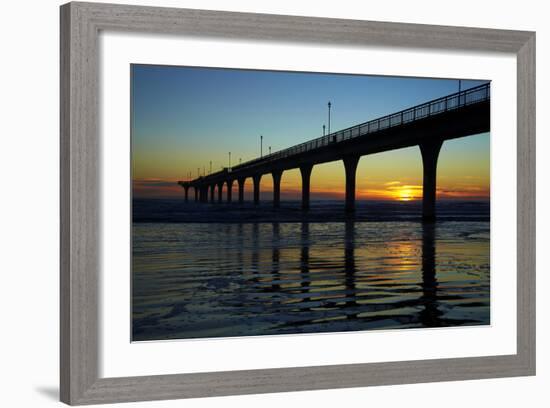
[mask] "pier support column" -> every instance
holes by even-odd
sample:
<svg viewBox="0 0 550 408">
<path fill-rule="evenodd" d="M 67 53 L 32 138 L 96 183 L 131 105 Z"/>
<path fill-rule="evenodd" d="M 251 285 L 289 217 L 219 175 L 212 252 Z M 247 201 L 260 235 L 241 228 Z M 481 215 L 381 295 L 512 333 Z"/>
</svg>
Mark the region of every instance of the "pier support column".
<svg viewBox="0 0 550 408">
<path fill-rule="evenodd" d="M 359 156 L 348 156 L 343 159 L 345 169 L 346 179 L 345 209 L 346 213 L 353 213 L 355 210 L 355 201 L 356 179 L 356 171 L 359 159 Z"/>
<path fill-rule="evenodd" d="M 422 157 L 423 165 L 423 197 L 422 218 L 425 220 L 435 220 L 436 186 L 436 174 L 438 157 L 443 141 L 439 140 L 434 141 L 424 142 L 419 145 Z"/>
<path fill-rule="evenodd" d="M 302 179 L 302 209 L 307 211 L 310 207 L 310 178 L 313 165 L 312 164 L 308 164 L 300 167 L 300 171 Z"/>
<path fill-rule="evenodd" d="M 230 203 L 231 203 L 232 199 L 232 191 L 233 181 L 235 180 L 230 179 L 226 181 L 227 185 L 227 202 Z"/>
<path fill-rule="evenodd" d="M 198 202 L 199 200 L 199 191 L 197 186 L 192 187 L 194 188 L 195 198 L 195 202 Z"/>
<path fill-rule="evenodd" d="M 200 198 L 201 202 L 205 203 L 207 202 L 208 192 L 208 187 L 206 186 L 201 186 L 200 191 L 201 198 L 200 196 Z"/>
<path fill-rule="evenodd" d="M 272 171 L 273 183 L 273 204 L 274 208 L 279 208 L 280 206 L 280 185 L 282 174 L 282 170 Z"/>
<path fill-rule="evenodd" d="M 215 184 L 213 184 L 209 186 L 210 192 L 210 202 L 213 203 L 215 202 Z"/>
<path fill-rule="evenodd" d="M 259 205 L 260 199 L 260 182 L 262 174 L 253 176 L 253 187 L 254 203 L 255 205 Z"/>
<path fill-rule="evenodd" d="M 218 188 L 218 202 L 221 203 L 222 203 L 222 199 L 223 185 L 225 183 L 221 182 L 217 184 Z"/>
<path fill-rule="evenodd" d="M 182 186 L 184 187 L 185 195 L 184 194 L 185 198 L 185 202 L 188 202 L 188 197 L 189 187 L 191 186 L 186 185 Z"/>
<path fill-rule="evenodd" d="M 244 201 L 244 187 L 246 179 L 247 178 L 240 178 L 236 181 L 238 181 L 238 192 L 239 202 L 241 205 Z"/>
</svg>

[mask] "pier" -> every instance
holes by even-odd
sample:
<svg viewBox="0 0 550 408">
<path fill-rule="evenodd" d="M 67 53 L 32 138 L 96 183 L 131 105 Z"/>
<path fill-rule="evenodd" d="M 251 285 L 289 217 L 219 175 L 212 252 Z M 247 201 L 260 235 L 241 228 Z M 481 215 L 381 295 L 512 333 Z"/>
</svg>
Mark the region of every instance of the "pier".
<svg viewBox="0 0 550 408">
<path fill-rule="evenodd" d="M 436 178 L 439 153 L 444 141 L 489 132 L 490 128 L 490 82 L 476 87 L 452 94 L 376 119 L 355 125 L 297 145 L 191 180 L 179 181 L 188 202 L 190 189 L 194 190 L 194 200 L 200 202 L 222 203 L 235 201 L 232 194 L 234 186 L 238 189 L 238 203 L 244 203 L 244 188 L 246 180 L 250 178 L 253 182 L 253 204 L 260 204 L 260 178 L 272 176 L 273 182 L 273 206 L 277 209 L 280 205 L 280 183 L 283 172 L 292 169 L 299 169 L 302 181 L 302 209 L 308 212 L 310 203 L 310 178 L 314 165 L 340 160 L 344 162 L 345 174 L 345 211 L 351 214 L 355 211 L 357 167 L 359 160 L 362 156 L 414 146 L 418 146 L 423 165 L 423 183 L 422 216 L 426 220 L 435 219 L 436 187 Z M 224 201 L 222 193 L 225 185 L 227 193 Z"/>
</svg>

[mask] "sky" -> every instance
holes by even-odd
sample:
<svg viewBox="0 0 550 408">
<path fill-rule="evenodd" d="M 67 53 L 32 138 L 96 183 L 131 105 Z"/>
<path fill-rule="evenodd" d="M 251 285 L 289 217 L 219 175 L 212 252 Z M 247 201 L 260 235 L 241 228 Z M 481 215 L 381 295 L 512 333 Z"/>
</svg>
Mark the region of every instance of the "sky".
<svg viewBox="0 0 550 408">
<path fill-rule="evenodd" d="M 232 165 L 259 157 L 261 153 L 260 136 L 263 136 L 263 154 L 280 150 L 323 135 L 323 125 L 329 126 L 327 101 L 331 101 L 331 128 L 332 132 L 395 112 L 458 91 L 459 81 L 455 79 L 437 79 L 287 72 L 145 65 L 131 65 L 132 109 L 131 127 L 133 195 L 137 198 L 183 198 L 184 191 L 176 182 L 205 173 L 214 172 L 229 165 L 229 151 Z M 443 145 L 438 161 L 437 194 L 440 199 L 476 200 L 489 198 L 490 134 L 486 133 L 447 141 Z M 357 170 L 357 199 L 413 200 L 422 198 L 422 161 L 418 146 L 361 157 Z M 345 175 L 342 161 L 338 161 L 314 166 L 311 177 L 311 199 L 338 199 L 344 197 Z M 301 181 L 299 169 L 284 171 L 281 182 L 281 199 L 299 199 L 301 195 Z M 272 190 L 271 175 L 263 175 L 261 182 L 262 199 L 270 199 Z M 486 81 L 462 80 L 461 86 L 464 90 Z M 253 193 L 251 179 L 246 181 L 245 194 L 247 198 Z"/>
</svg>

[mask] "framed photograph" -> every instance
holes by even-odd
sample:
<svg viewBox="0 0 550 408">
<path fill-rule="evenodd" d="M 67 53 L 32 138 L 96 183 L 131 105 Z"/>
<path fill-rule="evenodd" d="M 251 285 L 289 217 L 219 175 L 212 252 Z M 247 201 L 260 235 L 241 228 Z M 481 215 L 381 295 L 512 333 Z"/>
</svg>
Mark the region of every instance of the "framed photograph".
<svg viewBox="0 0 550 408">
<path fill-rule="evenodd" d="M 306 390 L 531 375 L 535 374 L 535 33 L 529 32 L 89 3 L 70 3 L 61 7 L 61 401 L 71 405 Z"/>
</svg>

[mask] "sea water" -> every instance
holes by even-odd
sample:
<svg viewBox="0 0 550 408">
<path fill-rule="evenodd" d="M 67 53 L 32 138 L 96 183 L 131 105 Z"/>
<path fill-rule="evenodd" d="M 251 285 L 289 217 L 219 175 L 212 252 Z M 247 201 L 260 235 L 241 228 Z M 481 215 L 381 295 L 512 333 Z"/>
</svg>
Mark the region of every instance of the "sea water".
<svg viewBox="0 0 550 408">
<path fill-rule="evenodd" d="M 370 330 L 440 327 L 490 324 L 490 237 L 489 204 L 485 202 L 438 203 L 438 222 L 421 223 L 419 203 L 358 203 L 355 217 L 346 217 L 340 202 L 313 202 L 309 213 L 302 212 L 298 203 L 282 203 L 282 209 L 273 210 L 267 202 L 258 207 L 251 205 L 186 203 L 181 200 L 134 200 L 132 235 L 132 341 Z"/>
</svg>

